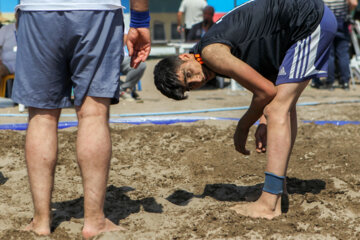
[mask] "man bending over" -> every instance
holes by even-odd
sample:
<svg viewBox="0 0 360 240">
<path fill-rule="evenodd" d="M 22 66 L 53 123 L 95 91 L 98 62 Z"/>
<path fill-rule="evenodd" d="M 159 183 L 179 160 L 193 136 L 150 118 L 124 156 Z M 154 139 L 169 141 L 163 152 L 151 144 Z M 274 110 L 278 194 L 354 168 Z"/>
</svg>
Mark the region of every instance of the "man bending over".
<svg viewBox="0 0 360 240">
<path fill-rule="evenodd" d="M 236 150 L 243 154 L 249 154 L 249 150 L 245 147 L 250 127 L 260 118 L 260 124 L 256 132 L 256 151 L 261 152 L 267 151 L 267 162 L 264 186 L 261 196 L 256 202 L 236 205 L 232 208 L 238 213 L 247 216 L 271 219 L 281 214 L 281 195 L 284 189 L 284 181 L 291 152 L 295 141 L 297 129 L 296 102 L 311 78 L 326 76 L 329 47 L 336 31 L 336 19 L 330 10 L 325 6 L 321 0 L 251 0 L 234 9 L 216 22 L 192 50 L 191 54 L 183 54 L 179 56 L 170 57 L 159 62 L 154 71 L 156 87 L 166 96 L 178 100 L 187 98 L 184 92 L 199 88 L 218 74 L 232 78 L 253 93 L 252 101 L 248 110 L 239 121 L 234 136 L 234 142 Z"/>
</svg>

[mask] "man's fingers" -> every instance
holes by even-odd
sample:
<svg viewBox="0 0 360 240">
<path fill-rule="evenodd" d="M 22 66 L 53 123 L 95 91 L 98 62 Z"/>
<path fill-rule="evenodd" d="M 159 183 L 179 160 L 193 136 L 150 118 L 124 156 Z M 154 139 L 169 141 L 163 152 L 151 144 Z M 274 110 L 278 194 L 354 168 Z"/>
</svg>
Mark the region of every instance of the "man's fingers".
<svg viewBox="0 0 360 240">
<path fill-rule="evenodd" d="M 150 53 L 150 47 L 146 47 L 143 49 L 139 50 L 138 55 L 143 63 L 144 62 L 145 62 L 148 57 Z"/>
<path fill-rule="evenodd" d="M 132 44 L 129 42 L 128 41 L 127 45 L 129 56 L 133 56 L 134 49 Z"/>
<path fill-rule="evenodd" d="M 267 144 L 267 140 L 265 138 L 262 144 L 262 152 L 265 153 L 266 151 Z"/>
<path fill-rule="evenodd" d="M 256 147 L 256 152 L 261 153 L 265 153 L 266 151 L 266 142 L 258 141 Z"/>
<path fill-rule="evenodd" d="M 262 142 L 258 140 L 256 140 L 256 152 L 260 153 L 262 152 L 261 148 L 262 150 Z"/>
<path fill-rule="evenodd" d="M 246 149 L 244 149 L 241 153 L 245 155 L 250 155 L 250 151 Z"/>
<path fill-rule="evenodd" d="M 266 152 L 266 149 L 264 148 L 256 148 L 256 152 L 258 153 L 262 153 Z"/>
<path fill-rule="evenodd" d="M 131 63 L 131 67 L 136 68 L 138 67 L 141 62 L 145 62 L 149 54 L 150 50 L 150 48 L 149 48 L 142 50 L 138 50 L 134 49 L 133 51 Z"/>
<path fill-rule="evenodd" d="M 250 155 L 250 151 L 248 150 L 244 147 L 237 147 L 236 150 L 241 153 L 245 155 Z"/>
<path fill-rule="evenodd" d="M 141 60 L 141 58 L 139 56 L 139 52 L 137 50 L 133 50 L 133 55 L 131 57 L 131 67 L 133 68 L 137 68 L 137 67 L 139 64 Z"/>
<path fill-rule="evenodd" d="M 150 52 L 149 52 L 145 50 L 143 54 L 142 55 L 142 62 L 145 62 L 148 57 Z"/>
<path fill-rule="evenodd" d="M 140 62 L 135 60 L 137 59 L 132 59 L 131 64 L 130 64 L 132 68 L 136 69 L 138 67 L 139 63 Z"/>
</svg>

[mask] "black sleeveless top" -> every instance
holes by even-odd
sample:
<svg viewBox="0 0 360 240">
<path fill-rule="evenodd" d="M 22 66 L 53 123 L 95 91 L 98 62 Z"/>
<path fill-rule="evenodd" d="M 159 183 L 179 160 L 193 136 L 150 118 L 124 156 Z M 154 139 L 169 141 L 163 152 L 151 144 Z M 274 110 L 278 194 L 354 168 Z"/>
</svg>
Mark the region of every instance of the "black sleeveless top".
<svg viewBox="0 0 360 240">
<path fill-rule="evenodd" d="M 265 77 L 273 81 L 277 78 L 278 71 L 287 50 L 296 42 L 310 35 L 318 26 L 322 18 L 324 10 L 324 5 L 322 0 L 249 0 L 249 1 L 233 9 L 216 22 L 203 37 L 194 47 L 191 52 L 197 54 L 201 54 L 202 49 L 208 45 L 215 43 L 222 43 L 230 46 L 232 54 L 248 64 Z"/>
</svg>

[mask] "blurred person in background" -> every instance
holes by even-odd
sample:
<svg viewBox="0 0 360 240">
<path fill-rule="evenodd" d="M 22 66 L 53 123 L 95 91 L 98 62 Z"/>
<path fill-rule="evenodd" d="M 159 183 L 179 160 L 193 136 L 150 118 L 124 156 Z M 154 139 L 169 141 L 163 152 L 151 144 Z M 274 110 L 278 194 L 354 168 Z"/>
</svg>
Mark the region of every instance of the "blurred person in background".
<svg viewBox="0 0 360 240">
<path fill-rule="evenodd" d="M 17 49 L 16 36 L 15 32 L 16 28 L 15 23 L 10 23 L 12 24 L 4 25 L 0 30 L 0 78 L 1 78 L 9 74 L 14 74 L 15 72 L 16 55 Z"/>
<path fill-rule="evenodd" d="M 350 12 L 356 8 L 358 4 L 358 0 L 323 0 L 326 5 L 332 10 L 337 20 L 337 32 L 332 44 L 329 58 L 328 67 L 328 77 L 322 82 L 317 78 L 313 79 L 311 86 L 315 88 L 320 88 L 323 84 L 325 89 L 332 90 L 334 89 L 334 84 L 336 75 L 339 75 L 339 84 L 341 88 L 347 90 L 349 89 L 350 69 L 350 51 L 351 39 L 349 31 L 350 18 Z"/>
<path fill-rule="evenodd" d="M 214 23 L 213 18 L 215 11 L 214 7 L 207 5 L 203 10 L 203 21 L 200 22 L 193 25 L 188 34 L 187 38 L 187 42 L 198 42 L 205 34 Z M 219 77 L 219 81 L 224 81 L 224 77 L 216 76 L 215 78 L 207 82 L 203 87 L 217 87 L 218 83 L 217 80 Z"/>
<path fill-rule="evenodd" d="M 187 35 L 186 41 L 189 42 L 196 42 L 200 40 L 214 23 L 213 19 L 215 11 L 215 9 L 211 6 L 206 6 L 203 10 L 203 19 L 201 22 L 194 24 Z"/>
<path fill-rule="evenodd" d="M 0 80 L 7 75 L 15 73 L 16 55 L 17 49 L 16 34 L 15 30 L 16 30 L 16 23 L 11 23 L 3 26 L 0 30 Z M 13 79 L 9 79 L 6 84 L 6 88 L 5 97 L 11 98 L 12 89 L 13 83 Z"/>
<path fill-rule="evenodd" d="M 180 33 L 184 32 L 185 36 L 185 41 L 187 38 L 187 36 L 189 32 L 193 25 L 201 21 L 202 21 L 202 19 L 203 9 L 207 6 L 207 2 L 204 0 L 182 0 L 177 14 L 177 31 Z M 185 28 L 183 28 L 183 23 L 182 25 L 183 17 L 184 15 L 184 20 Z"/>
</svg>

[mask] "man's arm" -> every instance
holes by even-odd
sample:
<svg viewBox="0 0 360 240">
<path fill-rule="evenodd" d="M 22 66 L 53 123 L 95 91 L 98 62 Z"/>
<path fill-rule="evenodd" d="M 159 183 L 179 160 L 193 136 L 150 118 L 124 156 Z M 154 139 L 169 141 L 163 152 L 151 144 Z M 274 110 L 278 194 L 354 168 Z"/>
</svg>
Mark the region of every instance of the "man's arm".
<svg viewBox="0 0 360 240">
<path fill-rule="evenodd" d="M 252 101 L 248 110 L 242 117 L 239 122 L 234 136 L 235 146 L 238 151 L 244 154 L 248 154 L 249 152 L 245 147 L 247 136 L 249 129 L 262 115 L 265 107 L 276 95 L 276 89 L 272 82 L 265 78 L 250 66 L 241 60 L 231 54 L 229 46 L 222 44 L 211 44 L 203 49 L 202 53 L 202 57 L 206 65 L 210 67 L 210 69 L 220 74 L 231 77 L 244 87 L 253 93 Z"/>
<path fill-rule="evenodd" d="M 181 28 L 182 24 L 182 20 L 183 12 L 178 11 L 180 12 L 177 13 L 177 31 L 180 33 L 182 29 L 182 26 Z"/>
<path fill-rule="evenodd" d="M 229 46 L 222 44 L 211 44 L 202 51 L 202 57 L 207 66 L 217 73 L 231 77 L 244 87 L 254 94 L 253 99 L 248 112 L 244 115 L 242 120 L 244 127 L 249 128 L 259 119 L 263 112 L 264 107 L 276 96 L 276 89 L 272 82 L 265 78 L 250 66 L 241 60 L 231 54 Z"/>
<path fill-rule="evenodd" d="M 357 6 L 358 4 L 358 0 L 347 0 L 348 5 L 349 7 L 349 11 L 350 11 L 354 10 Z"/>
<path fill-rule="evenodd" d="M 149 27 L 150 21 L 149 9 L 148 4 L 148 0 L 131 0 L 130 3 L 131 7 L 131 11 L 130 28 L 128 34 L 127 46 L 129 52 L 129 56 L 131 56 L 131 67 L 135 68 L 141 63 L 139 62 L 144 62 L 147 58 L 150 52 L 151 44 Z"/>
<path fill-rule="evenodd" d="M 148 0 L 131 0 L 130 2 L 131 6 L 131 10 L 132 9 L 136 11 L 142 12 L 150 10 L 149 9 L 148 4 Z"/>
<path fill-rule="evenodd" d="M 182 30 L 183 32 L 182 25 L 182 21 L 183 15 L 185 11 L 185 4 L 183 0 L 182 0 L 177 14 L 177 30 L 180 34 Z"/>
</svg>

